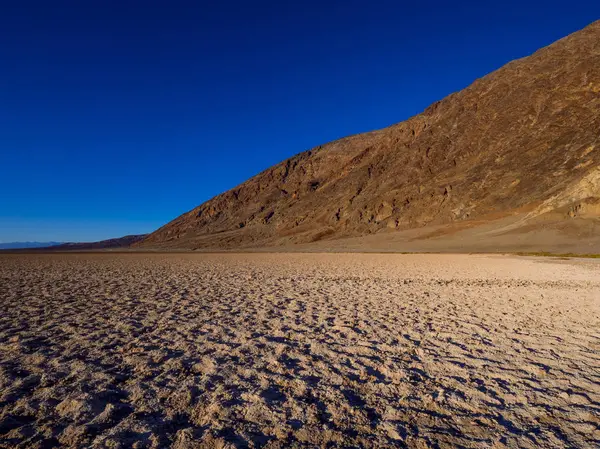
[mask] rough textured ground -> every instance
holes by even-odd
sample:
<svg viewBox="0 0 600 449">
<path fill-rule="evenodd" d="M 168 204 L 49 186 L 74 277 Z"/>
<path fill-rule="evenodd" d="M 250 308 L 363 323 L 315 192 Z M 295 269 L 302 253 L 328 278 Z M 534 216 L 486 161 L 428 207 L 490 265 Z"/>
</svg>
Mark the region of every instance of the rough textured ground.
<svg viewBox="0 0 600 449">
<path fill-rule="evenodd" d="M 321 254 L 180 255 L 176 254 L 0 255 L 0 446 L 5 447 L 292 447 L 556 447 L 591 448 L 600 446 L 600 265 L 597 261 L 532 259 L 500 256 Z"/>
</svg>

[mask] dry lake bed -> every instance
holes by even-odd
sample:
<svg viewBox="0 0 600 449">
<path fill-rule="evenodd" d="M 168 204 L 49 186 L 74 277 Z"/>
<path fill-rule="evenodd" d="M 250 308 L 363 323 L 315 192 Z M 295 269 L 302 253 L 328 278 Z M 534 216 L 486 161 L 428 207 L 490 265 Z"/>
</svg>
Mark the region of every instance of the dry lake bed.
<svg viewBox="0 0 600 449">
<path fill-rule="evenodd" d="M 0 447 L 225 448 L 351 447 L 472 448 L 600 447 L 600 261 L 481 255 L 304 254 L 94 254 L 0 255 Z"/>
</svg>

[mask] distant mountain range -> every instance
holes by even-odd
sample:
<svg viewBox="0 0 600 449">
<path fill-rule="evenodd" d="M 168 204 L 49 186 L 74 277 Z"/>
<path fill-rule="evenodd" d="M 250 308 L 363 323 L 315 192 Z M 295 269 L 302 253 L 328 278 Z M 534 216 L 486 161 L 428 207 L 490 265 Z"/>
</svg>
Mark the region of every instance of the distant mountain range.
<svg viewBox="0 0 600 449">
<path fill-rule="evenodd" d="M 50 247 L 60 245 L 64 242 L 9 242 L 7 243 L 0 243 L 0 249 L 17 249 L 38 248 Z"/>
<path fill-rule="evenodd" d="M 78 251 L 93 250 L 116 249 L 122 249 L 127 248 L 134 243 L 138 242 L 145 238 L 147 234 L 143 234 L 139 235 L 129 235 L 118 238 L 109 239 L 96 242 L 65 243 L 51 248 L 51 250 L 64 251 Z"/>
<path fill-rule="evenodd" d="M 0 250 L 30 250 L 43 252 L 50 251 L 81 251 L 96 250 L 119 249 L 124 249 L 129 248 L 132 244 L 140 241 L 147 236 L 145 233 L 140 235 L 129 235 L 118 238 L 109 239 L 95 242 L 20 242 L 4 243 L 0 244 Z"/>
</svg>

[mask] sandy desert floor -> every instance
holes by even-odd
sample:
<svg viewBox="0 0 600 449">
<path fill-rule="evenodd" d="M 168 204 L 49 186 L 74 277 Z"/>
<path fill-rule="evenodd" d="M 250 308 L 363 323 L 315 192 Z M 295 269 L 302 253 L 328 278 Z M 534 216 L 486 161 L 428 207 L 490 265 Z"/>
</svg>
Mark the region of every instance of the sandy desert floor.
<svg viewBox="0 0 600 449">
<path fill-rule="evenodd" d="M 600 446 L 600 262 L 592 260 L 558 260 L 501 256 L 357 254 L 102 254 L 0 255 L 0 447 L 145 447 L 162 448 L 305 447 L 518 448 L 557 447 L 590 448 Z"/>
</svg>

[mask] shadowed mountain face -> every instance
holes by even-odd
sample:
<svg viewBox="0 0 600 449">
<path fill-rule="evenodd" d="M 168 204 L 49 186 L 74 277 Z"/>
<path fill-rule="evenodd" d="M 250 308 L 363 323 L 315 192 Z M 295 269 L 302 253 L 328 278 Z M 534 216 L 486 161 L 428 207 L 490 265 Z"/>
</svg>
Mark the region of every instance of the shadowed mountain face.
<svg viewBox="0 0 600 449">
<path fill-rule="evenodd" d="M 87 242 L 65 243 L 52 248 L 50 249 L 59 251 L 74 250 L 93 250 L 116 249 L 124 249 L 128 248 L 133 244 L 142 240 L 148 235 L 146 234 L 142 234 L 140 235 L 129 235 L 118 238 L 109 239 L 95 242 Z"/>
<path fill-rule="evenodd" d="M 306 151 L 263 172 L 235 188 L 208 201 L 157 230 L 135 246 L 165 248 L 242 248 L 303 243 L 416 228 L 499 221 L 495 233 L 551 226 L 566 228 L 560 223 L 590 223 L 597 227 L 600 214 L 600 25 L 599 21 L 525 58 L 514 61 L 477 81 L 467 88 L 432 105 L 421 114 L 385 129 L 349 137 Z M 518 217 L 507 226 L 506 217 Z"/>
</svg>

